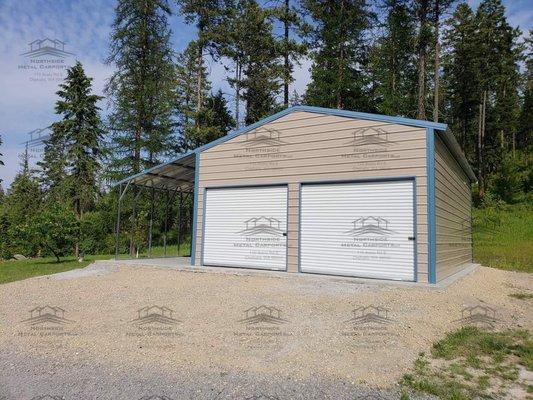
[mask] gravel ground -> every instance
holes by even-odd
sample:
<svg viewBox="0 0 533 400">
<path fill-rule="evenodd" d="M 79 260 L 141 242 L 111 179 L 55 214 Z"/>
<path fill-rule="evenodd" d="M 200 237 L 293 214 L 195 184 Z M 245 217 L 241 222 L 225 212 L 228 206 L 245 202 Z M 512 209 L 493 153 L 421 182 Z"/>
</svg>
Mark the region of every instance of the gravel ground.
<svg viewBox="0 0 533 400">
<path fill-rule="evenodd" d="M 499 329 L 520 327 L 531 329 L 533 318 L 530 302 L 509 297 L 513 293 L 533 290 L 532 275 L 483 268 L 442 290 L 382 284 L 355 284 L 349 280 L 334 280 L 315 277 L 215 274 L 137 267 L 106 268 L 91 266 L 88 271 L 99 271 L 72 276 L 34 278 L 0 286 L 0 399 L 30 399 L 48 394 L 71 399 L 137 399 L 158 395 L 162 399 L 391 399 L 400 397 L 395 383 L 412 365 L 419 352 L 425 351 L 446 332 L 466 323 L 465 312 L 492 314 L 489 320 L 476 318 Z M 29 312 L 37 307 L 60 307 L 52 311 L 46 309 Z M 147 306 L 167 307 L 162 309 L 141 310 Z M 464 310 L 477 305 L 488 307 L 484 309 Z M 380 307 L 379 312 L 372 308 L 358 309 L 370 306 Z"/>
</svg>

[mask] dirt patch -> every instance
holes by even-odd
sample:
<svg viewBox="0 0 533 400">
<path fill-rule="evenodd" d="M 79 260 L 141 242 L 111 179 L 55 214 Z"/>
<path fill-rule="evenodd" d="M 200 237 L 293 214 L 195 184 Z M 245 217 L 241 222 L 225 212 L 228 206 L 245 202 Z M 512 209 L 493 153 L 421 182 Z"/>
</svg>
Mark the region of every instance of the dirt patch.
<svg viewBox="0 0 533 400">
<path fill-rule="evenodd" d="M 391 387 L 410 368 L 420 352 L 425 351 L 446 332 L 471 322 L 492 324 L 494 329 L 517 328 L 531 329 L 533 323 L 532 312 L 528 303 L 509 296 L 517 287 L 532 288 L 532 276 L 525 274 L 482 268 L 444 290 L 368 284 L 360 284 L 316 278 L 248 276 L 189 272 L 138 267 L 134 268 L 120 267 L 117 272 L 66 280 L 39 278 L 2 285 L 0 289 L 0 345 L 14 354 L 41 357 L 60 363 L 66 359 L 95 360 L 110 367 L 114 365 L 149 366 L 163 372 L 185 366 L 193 368 L 227 371 L 242 371 L 262 375 L 289 376 L 295 379 L 306 379 L 315 375 L 354 384 L 366 383 L 377 387 Z M 474 321 L 463 313 L 480 311 L 468 308 L 480 305 L 494 314 Z"/>
</svg>

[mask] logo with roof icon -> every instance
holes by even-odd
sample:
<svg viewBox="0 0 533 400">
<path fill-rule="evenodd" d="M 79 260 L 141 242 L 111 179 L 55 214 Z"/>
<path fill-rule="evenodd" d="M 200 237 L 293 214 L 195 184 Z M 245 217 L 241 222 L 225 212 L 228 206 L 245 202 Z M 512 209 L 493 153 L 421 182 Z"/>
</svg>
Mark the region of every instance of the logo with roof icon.
<svg viewBox="0 0 533 400">
<path fill-rule="evenodd" d="M 246 138 L 244 144 L 245 147 L 250 148 L 272 146 L 280 146 L 286 143 L 280 139 L 280 131 L 270 128 L 262 127 L 255 130 L 246 133 Z"/>
<path fill-rule="evenodd" d="M 281 221 L 277 219 L 272 217 L 261 216 L 259 217 L 254 217 L 244 221 L 245 229 L 238 232 L 237 233 L 244 236 L 265 235 L 279 236 L 283 236 L 284 232 L 281 228 L 280 230 Z"/>
<path fill-rule="evenodd" d="M 394 231 L 389 229 L 389 220 L 379 217 L 371 216 L 367 216 L 358 218 L 352 221 L 353 229 L 345 232 L 346 235 L 353 236 L 373 235 L 386 236 L 396 233 Z"/>
<path fill-rule="evenodd" d="M 454 231 L 455 235 L 460 236 L 463 242 L 469 242 L 470 240 L 472 230 L 471 229 L 471 223 L 469 219 L 463 219 L 459 222 L 460 226 L 458 228 L 454 229 Z"/>
<path fill-rule="evenodd" d="M 46 305 L 37 307 L 29 311 L 31 317 L 22 321 L 23 322 L 33 326 L 47 323 L 52 324 L 63 325 L 75 322 L 66 318 L 65 317 L 65 310 L 59 307 Z"/>
<path fill-rule="evenodd" d="M 181 321 L 178 320 L 173 317 L 173 313 L 174 311 L 167 307 L 154 305 L 150 306 L 147 306 L 137 310 L 138 317 L 130 322 L 137 326 L 141 326 L 151 324 L 174 325 Z"/>
<path fill-rule="evenodd" d="M 47 56 L 55 57 L 60 58 L 66 58 L 75 54 L 65 51 L 65 47 L 66 43 L 58 39 L 52 39 L 45 37 L 46 38 L 34 40 L 30 44 L 29 42 L 30 50 L 20 55 L 30 58 L 37 58 Z"/>
<path fill-rule="evenodd" d="M 279 397 L 271 395 L 261 394 L 257 394 L 259 395 L 255 395 L 248 397 L 246 397 L 245 400 L 281 400 Z"/>
<path fill-rule="evenodd" d="M 36 396 L 31 399 L 32 400 L 64 400 L 66 399 L 62 396 L 52 395 L 46 394 L 44 395 Z"/>
<path fill-rule="evenodd" d="M 388 316 L 389 310 L 383 307 L 379 306 L 370 305 L 368 306 L 362 306 L 357 308 L 352 311 L 352 318 L 346 321 L 345 322 L 350 324 L 354 326 L 359 326 L 368 324 L 372 324 L 385 325 L 389 324 L 394 321 Z"/>
<path fill-rule="evenodd" d="M 466 307 L 461 310 L 461 318 L 454 322 L 459 322 L 463 325 L 471 326 L 475 326 L 481 328 L 489 329 L 493 329 L 495 325 L 499 320 L 496 317 L 496 310 L 492 307 L 481 305 Z"/>
<path fill-rule="evenodd" d="M 245 318 L 238 321 L 245 324 L 252 325 L 262 323 L 278 325 L 284 324 L 290 321 L 281 317 L 282 313 L 280 309 L 273 307 L 263 305 L 255 307 L 252 307 L 244 311 Z"/>
<path fill-rule="evenodd" d="M 356 147 L 369 146 L 376 146 L 380 147 L 385 148 L 391 145 L 392 143 L 389 139 L 389 133 L 382 128 L 370 127 L 363 128 L 357 129 L 352 132 L 352 139 L 346 143 L 352 145 Z"/>
</svg>

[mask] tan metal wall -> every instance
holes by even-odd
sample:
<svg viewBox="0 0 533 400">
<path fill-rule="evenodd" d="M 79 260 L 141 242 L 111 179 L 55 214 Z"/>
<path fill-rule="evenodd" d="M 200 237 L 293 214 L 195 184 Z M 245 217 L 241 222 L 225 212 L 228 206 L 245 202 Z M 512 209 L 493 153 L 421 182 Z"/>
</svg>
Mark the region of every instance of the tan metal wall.
<svg viewBox="0 0 533 400">
<path fill-rule="evenodd" d="M 288 271 L 297 271 L 299 183 L 308 182 L 408 176 L 416 177 L 418 272 L 418 281 L 427 282 L 427 192 L 426 165 L 426 129 L 400 125 L 304 112 L 294 112 L 252 131 L 206 150 L 200 154 L 200 160 L 197 226 L 196 265 L 201 264 L 204 188 L 239 185 L 289 184 L 288 255 Z M 378 134 L 386 143 L 376 144 L 356 145 L 354 139 L 360 141 L 364 128 L 372 128 L 371 134 Z M 249 147 L 256 133 L 273 135 L 275 140 L 264 147 Z"/>
<path fill-rule="evenodd" d="M 471 196 L 470 183 L 468 178 L 440 138 L 436 134 L 435 143 L 435 182 L 436 234 L 436 266 L 437 282 L 459 271 L 468 263 L 472 262 L 471 210 Z"/>
</svg>

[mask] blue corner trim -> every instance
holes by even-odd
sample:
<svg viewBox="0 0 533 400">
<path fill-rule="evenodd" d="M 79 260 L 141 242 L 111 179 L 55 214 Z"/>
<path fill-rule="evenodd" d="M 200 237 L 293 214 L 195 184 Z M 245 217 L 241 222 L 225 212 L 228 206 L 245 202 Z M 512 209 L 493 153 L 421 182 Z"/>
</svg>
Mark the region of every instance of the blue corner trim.
<svg viewBox="0 0 533 400">
<path fill-rule="evenodd" d="M 428 128 L 427 131 L 427 188 L 428 222 L 427 220 L 428 228 L 428 280 L 430 284 L 434 284 L 437 282 L 436 259 L 436 227 L 435 184 L 435 133 L 432 128 Z"/>
<path fill-rule="evenodd" d="M 198 209 L 199 183 L 200 159 L 200 154 L 201 153 L 197 152 L 195 157 L 195 180 L 194 187 L 193 220 L 193 225 L 192 227 L 193 231 L 191 237 L 191 265 L 195 266 L 196 256 L 196 252 L 197 230 Z"/>
</svg>

